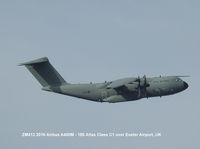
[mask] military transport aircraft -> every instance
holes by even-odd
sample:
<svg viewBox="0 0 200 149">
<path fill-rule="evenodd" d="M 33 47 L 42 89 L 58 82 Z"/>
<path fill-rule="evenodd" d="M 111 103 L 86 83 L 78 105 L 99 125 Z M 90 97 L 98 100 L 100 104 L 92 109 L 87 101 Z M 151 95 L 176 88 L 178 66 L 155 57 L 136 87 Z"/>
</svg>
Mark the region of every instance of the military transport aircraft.
<svg viewBox="0 0 200 149">
<path fill-rule="evenodd" d="M 47 57 L 43 57 L 38 59 L 20 64 L 20 65 L 25 65 L 26 67 L 33 75 L 39 82 L 43 86 L 42 90 L 63 94 L 76 97 L 98 102 L 108 102 L 110 103 L 121 102 L 137 100 L 142 98 L 146 98 L 160 96 L 164 96 L 174 94 L 182 91 L 188 88 L 188 84 L 184 81 L 179 78 L 185 76 L 164 76 L 148 78 L 144 75 L 142 78 L 138 77 L 134 77 L 124 78 L 112 81 L 101 83 L 77 84 L 71 84 L 65 81 L 61 76 L 50 63 Z"/>
</svg>

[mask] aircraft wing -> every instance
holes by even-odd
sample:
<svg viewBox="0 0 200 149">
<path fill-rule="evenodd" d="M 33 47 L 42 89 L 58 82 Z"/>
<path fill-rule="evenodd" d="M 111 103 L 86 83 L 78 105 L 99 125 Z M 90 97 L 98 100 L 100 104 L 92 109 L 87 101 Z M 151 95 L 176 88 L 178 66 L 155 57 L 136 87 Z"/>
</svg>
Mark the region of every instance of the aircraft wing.
<svg viewBox="0 0 200 149">
<path fill-rule="evenodd" d="M 113 89 L 119 88 L 126 85 L 127 84 L 134 82 L 138 79 L 133 77 L 132 77 L 130 78 L 125 78 L 113 81 L 108 85 L 107 86 L 108 90 L 110 88 L 115 88 Z"/>
</svg>

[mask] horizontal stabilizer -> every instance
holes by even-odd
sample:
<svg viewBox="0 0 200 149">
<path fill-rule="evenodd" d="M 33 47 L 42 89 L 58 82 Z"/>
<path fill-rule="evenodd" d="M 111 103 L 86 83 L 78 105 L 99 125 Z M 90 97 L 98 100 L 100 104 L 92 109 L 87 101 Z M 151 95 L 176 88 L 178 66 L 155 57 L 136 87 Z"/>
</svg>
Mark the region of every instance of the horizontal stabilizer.
<svg viewBox="0 0 200 149">
<path fill-rule="evenodd" d="M 44 58 L 41 58 L 31 61 L 19 64 L 19 66 L 26 65 L 31 65 L 39 63 L 47 62 L 48 60 L 48 58 L 46 57 L 42 57 Z"/>
</svg>

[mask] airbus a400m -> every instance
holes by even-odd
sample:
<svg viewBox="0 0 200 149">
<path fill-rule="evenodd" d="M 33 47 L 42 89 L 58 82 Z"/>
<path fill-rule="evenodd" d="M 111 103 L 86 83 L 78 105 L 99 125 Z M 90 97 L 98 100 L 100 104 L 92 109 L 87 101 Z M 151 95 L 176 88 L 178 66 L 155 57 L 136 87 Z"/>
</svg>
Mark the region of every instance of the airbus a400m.
<svg viewBox="0 0 200 149">
<path fill-rule="evenodd" d="M 147 78 L 145 75 L 142 77 L 132 77 L 119 79 L 117 80 L 100 83 L 77 84 L 73 84 L 66 82 L 56 70 L 50 63 L 47 57 L 43 57 L 38 59 L 20 64 L 21 65 L 25 65 L 26 67 L 39 82 L 42 86 L 42 90 L 49 91 L 66 95 L 80 98 L 92 101 L 99 102 L 105 102 L 114 103 L 119 102 L 132 101 L 137 100 L 143 98 L 149 98 L 151 97 L 172 95 L 173 94 L 178 93 L 188 88 L 188 84 L 180 78 L 185 76 L 164 76 Z"/>
</svg>

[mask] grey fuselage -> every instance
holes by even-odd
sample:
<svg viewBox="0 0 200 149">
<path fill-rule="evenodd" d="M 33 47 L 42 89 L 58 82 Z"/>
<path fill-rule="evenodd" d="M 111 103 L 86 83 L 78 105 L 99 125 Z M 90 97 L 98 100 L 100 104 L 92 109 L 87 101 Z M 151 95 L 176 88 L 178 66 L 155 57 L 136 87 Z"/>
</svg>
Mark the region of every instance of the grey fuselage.
<svg viewBox="0 0 200 149">
<path fill-rule="evenodd" d="M 147 81 L 149 85 L 146 89 L 146 90 L 145 94 L 143 89 L 141 89 L 141 93 L 138 97 L 138 94 L 137 83 L 131 83 L 127 84 L 122 87 L 118 88 L 107 88 L 107 87 L 111 82 L 98 83 L 82 84 L 69 84 L 65 83 L 61 85 L 57 86 L 45 87 L 42 88 L 43 90 L 50 91 L 62 94 L 71 96 L 85 99 L 98 102 L 109 102 L 113 103 L 116 102 L 120 102 L 136 100 L 143 98 L 147 98 L 151 97 L 171 95 L 182 91 L 188 88 L 188 84 L 177 76 L 166 76 L 164 77 L 159 77 L 147 78 Z"/>
<path fill-rule="evenodd" d="M 122 102 L 136 100 L 146 97 L 146 98 L 160 96 L 164 96 L 174 94 L 182 91 L 188 88 L 188 84 L 179 78 L 184 76 L 170 76 L 160 77 L 146 78 L 146 75 L 142 78 L 138 77 L 139 78 L 132 77 L 128 78 L 124 78 L 108 82 L 101 83 L 79 84 L 71 84 L 65 81 L 62 77 L 53 66 L 52 66 L 47 57 L 43 57 L 38 59 L 19 64 L 21 66 L 25 66 L 32 74 L 43 87 L 42 89 L 48 91 L 54 92 L 67 95 L 85 99 L 98 102 L 111 102 L 109 103 Z"/>
</svg>

